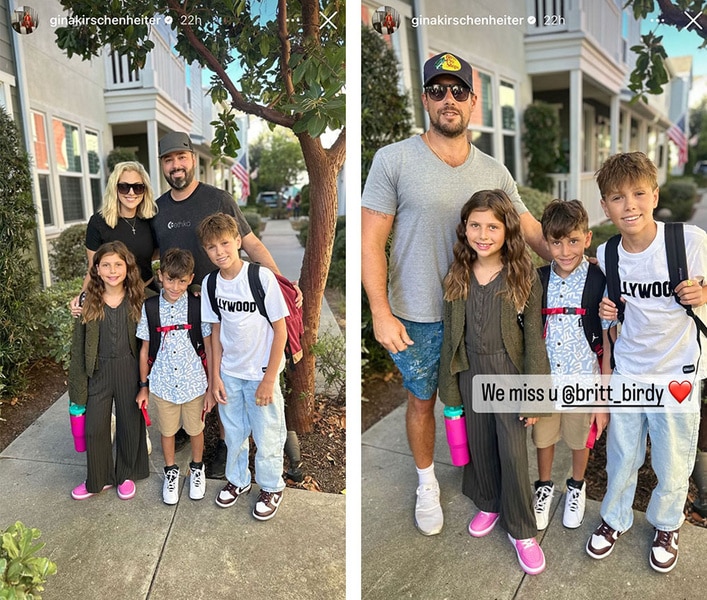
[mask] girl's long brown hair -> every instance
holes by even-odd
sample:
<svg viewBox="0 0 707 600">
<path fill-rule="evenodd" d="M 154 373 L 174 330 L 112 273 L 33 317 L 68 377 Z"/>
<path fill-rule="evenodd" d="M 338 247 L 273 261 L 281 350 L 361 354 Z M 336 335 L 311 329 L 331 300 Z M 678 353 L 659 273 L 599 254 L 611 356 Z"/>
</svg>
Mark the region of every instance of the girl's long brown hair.
<svg viewBox="0 0 707 600">
<path fill-rule="evenodd" d="M 468 243 L 466 236 L 466 223 L 470 213 L 475 210 L 491 210 L 496 218 L 505 225 L 505 241 L 501 251 L 501 260 L 507 271 L 506 284 L 503 293 L 506 299 L 514 305 L 518 311 L 522 312 L 531 291 L 534 269 L 521 231 L 520 218 L 508 196 L 502 189 L 477 191 L 461 209 L 461 219 L 456 229 L 457 239 L 453 249 L 454 260 L 443 282 L 445 300 L 450 301 L 467 298 L 469 289 L 472 264 L 477 258 L 477 254 Z"/>
<path fill-rule="evenodd" d="M 104 304 L 103 295 L 105 291 L 105 284 L 98 274 L 98 266 L 103 257 L 110 254 L 117 254 L 127 265 L 127 275 L 123 283 L 128 301 L 129 318 L 137 323 L 140 319 L 143 301 L 144 289 L 140 274 L 133 255 L 121 241 L 113 241 L 101 245 L 94 255 L 92 267 L 90 269 L 90 279 L 86 291 L 86 296 L 83 307 L 83 323 L 104 318 Z"/>
</svg>

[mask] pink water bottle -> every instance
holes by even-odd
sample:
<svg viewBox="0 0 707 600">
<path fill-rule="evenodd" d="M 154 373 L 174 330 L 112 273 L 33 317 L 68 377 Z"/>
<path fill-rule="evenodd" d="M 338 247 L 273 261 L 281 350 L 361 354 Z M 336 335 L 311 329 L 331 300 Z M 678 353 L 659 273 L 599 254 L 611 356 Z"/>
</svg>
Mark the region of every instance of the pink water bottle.
<svg viewBox="0 0 707 600">
<path fill-rule="evenodd" d="M 467 438 L 466 422 L 462 406 L 446 406 L 444 409 L 444 417 L 447 439 L 449 445 L 451 458 L 453 465 L 458 466 L 466 465 L 470 461 L 470 457 Z"/>
<path fill-rule="evenodd" d="M 85 406 L 75 404 L 71 403 L 69 411 L 70 417 L 71 430 L 74 440 L 74 447 L 77 452 L 86 452 L 85 427 Z"/>
</svg>

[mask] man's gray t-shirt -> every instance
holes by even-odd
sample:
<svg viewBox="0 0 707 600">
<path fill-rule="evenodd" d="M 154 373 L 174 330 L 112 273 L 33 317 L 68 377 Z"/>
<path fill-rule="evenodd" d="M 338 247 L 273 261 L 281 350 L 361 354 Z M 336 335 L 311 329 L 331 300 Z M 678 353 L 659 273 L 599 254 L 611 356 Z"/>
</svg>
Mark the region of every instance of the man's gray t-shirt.
<svg viewBox="0 0 707 600">
<path fill-rule="evenodd" d="M 528 212 L 518 193 L 516 184 L 509 172 L 501 163 L 472 146 L 466 161 L 458 167 L 451 167 L 442 161 L 429 149 L 420 136 L 415 137 L 384 147 L 376 153 L 363 192 L 362 207 L 395 216 L 390 249 L 388 295 L 392 312 L 397 316 L 415 322 L 437 322 L 442 320 L 443 291 L 442 282 L 453 259 L 453 246 L 456 241 L 456 227 L 460 220 L 461 208 L 476 191 L 488 189 L 502 189 L 507 193 L 519 214 Z"/>
</svg>

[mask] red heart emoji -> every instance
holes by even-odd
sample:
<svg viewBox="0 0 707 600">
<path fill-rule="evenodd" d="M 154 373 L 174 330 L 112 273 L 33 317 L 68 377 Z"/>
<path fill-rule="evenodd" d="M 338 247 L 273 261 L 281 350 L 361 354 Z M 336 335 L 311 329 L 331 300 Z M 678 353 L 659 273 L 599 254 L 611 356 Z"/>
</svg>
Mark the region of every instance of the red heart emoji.
<svg viewBox="0 0 707 600">
<path fill-rule="evenodd" d="M 680 403 L 689 395 L 692 389 L 692 384 L 688 381 L 676 382 L 678 381 L 674 380 L 669 383 L 668 389 L 677 402 Z"/>
</svg>

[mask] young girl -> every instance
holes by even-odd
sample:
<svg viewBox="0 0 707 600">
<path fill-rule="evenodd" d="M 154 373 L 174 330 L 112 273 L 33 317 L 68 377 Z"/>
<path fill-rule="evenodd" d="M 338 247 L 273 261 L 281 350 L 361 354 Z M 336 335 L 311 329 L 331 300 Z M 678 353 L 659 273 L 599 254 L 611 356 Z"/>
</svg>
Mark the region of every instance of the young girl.
<svg viewBox="0 0 707 600">
<path fill-rule="evenodd" d="M 448 405 L 464 404 L 471 461 L 463 470 L 463 493 L 471 498 L 480 511 L 469 524 L 469 533 L 476 538 L 488 534 L 499 520 L 515 549 L 521 566 L 527 574 L 538 574 L 545 569 L 545 557 L 535 538 L 537 532 L 529 478 L 526 440 L 527 428 L 538 420 L 508 413 L 476 413 L 472 411 L 472 377 L 477 374 L 534 374 L 549 373 L 541 322 L 541 286 L 522 237 L 519 217 L 507 195 L 501 190 L 485 190 L 475 193 L 462 209 L 453 253 L 454 260 L 444 281 L 444 331 L 439 382 L 440 397 Z"/>
<path fill-rule="evenodd" d="M 87 480 L 72 490 L 73 499 L 82 500 L 116 484 L 118 496 L 126 500 L 136 495 L 134 480 L 149 477 L 144 419 L 135 401 L 138 390 L 139 373 L 136 328 L 140 318 L 143 299 L 143 286 L 135 259 L 122 242 L 116 241 L 103 244 L 94 255 L 81 319 L 75 323 L 69 378 L 69 396 L 72 403 L 86 406 L 85 425 L 87 456 Z M 116 425 L 116 459 L 114 465 L 111 441 L 111 410 L 115 401 Z"/>
</svg>

